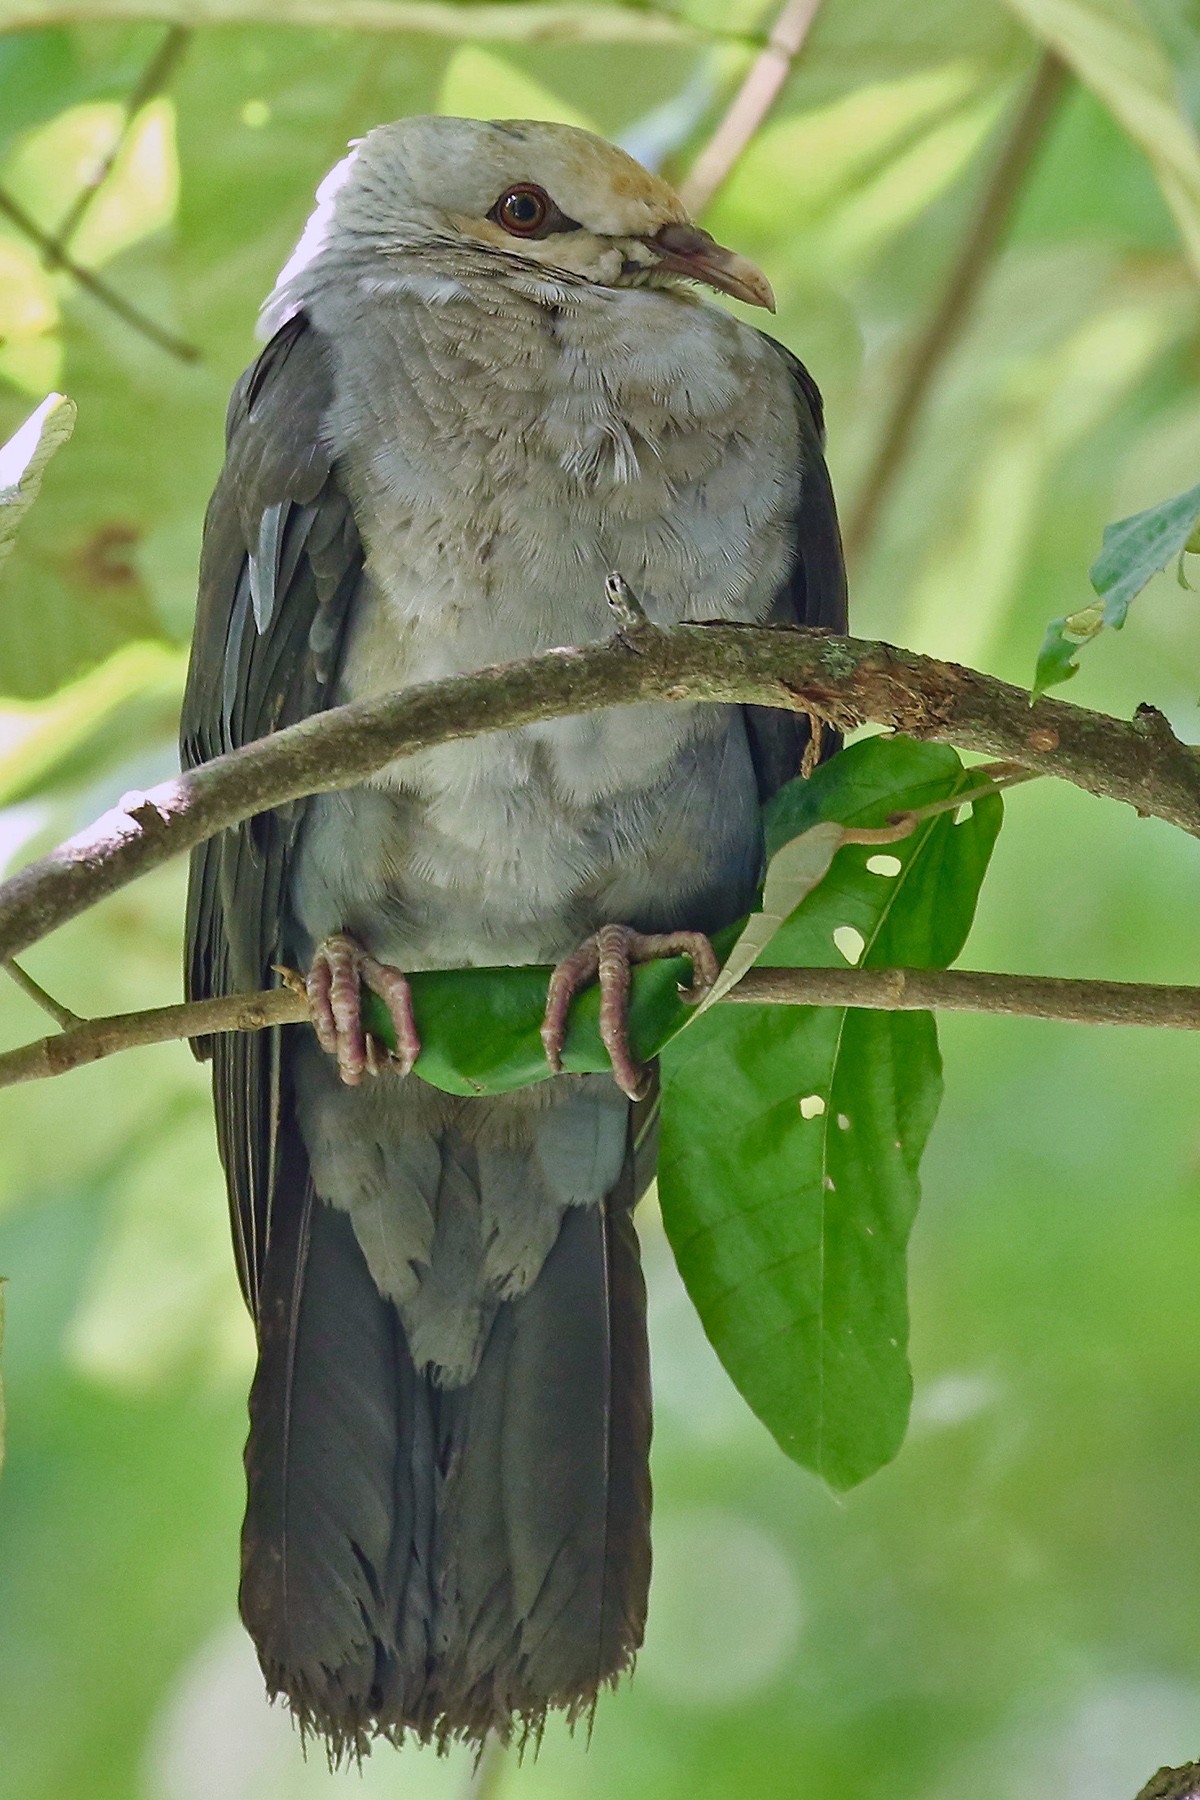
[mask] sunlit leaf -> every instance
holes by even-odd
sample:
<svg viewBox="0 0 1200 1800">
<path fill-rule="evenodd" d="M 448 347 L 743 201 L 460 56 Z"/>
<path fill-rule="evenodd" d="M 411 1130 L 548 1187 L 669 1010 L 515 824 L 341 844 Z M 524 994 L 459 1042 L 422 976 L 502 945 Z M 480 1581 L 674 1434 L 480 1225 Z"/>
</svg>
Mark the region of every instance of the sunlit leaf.
<svg viewBox="0 0 1200 1800">
<path fill-rule="evenodd" d="M 0 376 L 25 393 L 35 394 L 53 387 L 61 376 L 62 344 L 58 334 L 59 306 L 52 281 L 31 246 L 0 230 Z"/>
<path fill-rule="evenodd" d="M 0 450 L 0 568 L 11 552 L 22 518 L 37 498 L 46 464 L 72 434 L 77 414 L 75 403 L 64 395 L 52 393 Z"/>
<path fill-rule="evenodd" d="M 22 704 L 10 701 L 0 714 L 0 806 L 8 806 L 73 781 L 94 778 L 100 770 L 126 757 L 142 753 L 156 735 L 173 735 L 184 674 L 184 656 L 159 644 L 137 643 L 127 646 L 46 701 Z"/>
<path fill-rule="evenodd" d="M 863 85 L 827 104 L 768 124 L 748 149 L 713 212 L 721 235 L 728 217 L 744 234 L 747 225 L 776 235 L 780 208 L 787 210 L 794 252 L 810 262 L 815 249 L 842 264 L 893 236 L 960 173 L 990 119 L 993 104 L 980 66 L 960 59 L 900 80 Z"/>
<path fill-rule="evenodd" d="M 438 110 L 449 115 L 481 119 L 537 119 L 562 123 L 595 131 L 596 123 L 569 102 L 510 61 L 489 50 L 470 43 L 455 52 L 447 68 L 438 97 Z"/>
<path fill-rule="evenodd" d="M 131 127 L 72 242 L 71 253 L 77 262 L 97 267 L 169 223 L 177 206 L 179 181 L 172 103 L 163 97 L 146 106 Z M 4 186 L 43 229 L 52 234 L 69 211 L 80 190 L 94 180 L 120 141 L 126 118 L 124 107 L 114 102 L 98 102 L 72 107 L 24 138 L 4 168 Z"/>
<path fill-rule="evenodd" d="M 663 1056 L 663 1116 L 658 1185 L 663 1217 L 681 1272 L 710 1339 L 743 1396 L 789 1454 L 839 1489 L 857 1484 L 895 1454 L 903 1437 L 912 1388 L 907 1362 L 906 1244 L 918 1201 L 918 1164 L 942 1092 L 936 1030 L 929 1014 L 737 1005 L 715 1008 L 671 1044 Z M 845 966 L 847 957 L 868 966 L 945 966 L 963 945 L 1001 815 L 998 799 L 987 799 L 958 826 L 944 813 L 893 846 L 898 873 L 875 872 L 868 847 L 848 846 L 771 944 L 770 961 L 783 966 Z M 900 740 L 871 739 L 850 748 L 805 783 L 783 790 L 772 823 L 780 835 L 830 817 L 855 826 L 881 826 L 891 813 L 954 794 L 971 782 L 952 750 Z"/>
<path fill-rule="evenodd" d="M 1105 103 L 1150 160 L 1194 267 L 1200 272 L 1200 140 L 1183 107 L 1175 73 L 1163 48 L 1134 0 L 1006 0 L 1037 35 L 1056 50 L 1087 86 Z"/>
</svg>

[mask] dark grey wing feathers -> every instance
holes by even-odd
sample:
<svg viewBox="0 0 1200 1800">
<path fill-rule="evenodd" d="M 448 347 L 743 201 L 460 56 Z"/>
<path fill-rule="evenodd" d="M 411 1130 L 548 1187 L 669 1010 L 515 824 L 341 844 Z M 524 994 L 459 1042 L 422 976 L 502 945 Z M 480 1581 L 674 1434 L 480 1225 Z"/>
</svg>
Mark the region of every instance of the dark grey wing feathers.
<svg viewBox="0 0 1200 1800">
<path fill-rule="evenodd" d="M 824 455 L 824 410 L 819 389 L 805 366 L 786 348 L 768 339 L 779 354 L 792 385 L 800 424 L 802 465 L 799 497 L 794 523 L 795 554 L 789 579 L 781 588 L 766 622 L 771 624 L 813 626 L 843 633 L 848 629 L 846 573 L 834 496 Z M 810 731 L 805 716 L 770 708 L 747 706 L 743 711 L 762 803 L 771 798 L 784 783 L 798 774 Z M 841 742 L 835 734 L 826 733 L 826 755 Z"/>
<path fill-rule="evenodd" d="M 279 331 L 235 387 L 226 423 L 226 461 L 206 517 L 195 640 L 183 711 L 180 752 L 185 769 L 307 716 L 328 704 L 338 668 L 347 617 L 362 576 L 363 552 L 352 511 L 323 438 L 324 419 L 334 390 L 329 346 L 300 312 Z M 190 998 L 253 990 L 272 981 L 289 857 L 304 808 L 298 805 L 254 819 L 198 848 L 193 856 L 187 925 L 187 991 Z M 256 1304 L 275 1178 L 280 1078 L 276 1034 L 225 1034 L 196 1047 L 213 1060 L 220 1148 L 228 1177 L 242 1283 L 252 1310 Z"/>
</svg>

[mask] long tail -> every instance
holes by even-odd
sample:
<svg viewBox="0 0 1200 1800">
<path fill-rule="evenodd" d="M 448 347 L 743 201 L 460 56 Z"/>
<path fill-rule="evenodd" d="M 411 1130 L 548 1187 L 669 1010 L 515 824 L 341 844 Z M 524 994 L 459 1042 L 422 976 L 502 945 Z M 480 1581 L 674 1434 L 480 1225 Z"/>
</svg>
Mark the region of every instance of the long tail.
<svg viewBox="0 0 1200 1800">
<path fill-rule="evenodd" d="M 405 1307 L 380 1292 L 377 1250 L 363 1251 L 363 1214 L 319 1198 L 298 1136 L 279 1171 L 259 1316 L 259 1364 L 251 1396 L 241 1607 L 272 1693 L 285 1696 L 303 1725 L 326 1735 L 335 1753 L 362 1749 L 372 1734 L 446 1741 L 538 1729 L 550 1707 L 578 1716 L 630 1663 L 642 1638 L 649 1573 L 649 1388 L 644 1289 L 631 1213 L 636 1196 L 631 1121 L 619 1178 L 591 1204 L 566 1204 L 536 1278 L 514 1299 L 489 1296 L 474 1373 L 450 1386 L 444 1370 L 415 1367 Z M 470 1207 L 483 1183 L 459 1125 L 430 1134 L 407 1159 L 438 1171 L 429 1195 L 434 1213 Z M 515 1207 L 527 1206 L 547 1174 L 532 1154 L 503 1163 Z M 477 1266 L 447 1267 L 443 1254 L 438 1281 L 461 1279 L 478 1314 Z"/>
</svg>

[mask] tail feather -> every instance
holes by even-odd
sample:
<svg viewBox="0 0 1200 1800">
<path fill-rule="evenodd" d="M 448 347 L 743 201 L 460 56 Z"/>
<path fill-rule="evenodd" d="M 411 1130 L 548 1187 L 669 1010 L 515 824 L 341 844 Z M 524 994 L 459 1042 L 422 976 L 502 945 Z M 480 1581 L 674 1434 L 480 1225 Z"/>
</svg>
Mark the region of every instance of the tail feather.
<svg viewBox="0 0 1200 1800">
<path fill-rule="evenodd" d="M 259 1320 L 259 1366 L 252 1393 L 241 1602 L 270 1687 L 287 1698 L 303 1724 L 325 1734 L 335 1752 L 361 1750 L 373 1733 L 438 1741 L 538 1729 L 550 1707 L 578 1716 L 631 1661 L 641 1640 L 649 1575 L 649 1397 L 644 1290 L 631 1214 L 635 1193 L 632 1138 L 616 1185 L 594 1205 L 567 1205 L 536 1279 L 516 1299 L 487 1301 L 491 1321 L 471 1379 L 449 1386 L 436 1368 L 415 1367 L 398 1303 L 380 1293 L 351 1214 L 317 1197 L 296 1134 L 291 1134 L 294 1166 L 277 1182 Z M 456 1192 L 472 1162 L 462 1149 L 469 1113 L 442 1139 Z"/>
</svg>

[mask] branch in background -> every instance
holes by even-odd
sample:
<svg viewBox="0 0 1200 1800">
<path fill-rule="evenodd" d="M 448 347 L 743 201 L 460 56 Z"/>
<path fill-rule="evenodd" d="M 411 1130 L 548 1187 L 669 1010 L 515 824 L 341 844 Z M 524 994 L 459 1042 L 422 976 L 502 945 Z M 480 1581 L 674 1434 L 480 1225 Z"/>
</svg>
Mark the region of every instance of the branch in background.
<svg viewBox="0 0 1200 1800">
<path fill-rule="evenodd" d="M 868 721 L 1058 777 L 1200 836 L 1200 753 L 1180 743 L 1162 714 L 1144 706 L 1130 723 L 1044 696 L 1031 706 L 1026 691 L 963 667 L 885 645 L 809 629 L 691 624 L 669 632 L 644 627 L 635 639 L 545 652 L 533 658 L 333 708 L 216 759 L 143 794 L 130 795 L 99 821 L 0 885 L 0 959 L 8 959 L 142 874 L 249 816 L 309 795 L 343 789 L 416 752 L 483 733 L 633 702 L 656 700 L 755 704 L 818 715 L 843 729 Z"/>
<path fill-rule="evenodd" d="M 199 350 L 135 307 L 92 270 L 78 263 L 57 247 L 53 238 L 42 229 L 29 213 L 5 191 L 0 188 L 0 214 L 8 218 L 16 228 L 34 244 L 48 267 L 61 270 L 104 306 L 136 331 L 179 360 L 192 363 L 199 359 Z"/>
<path fill-rule="evenodd" d="M 941 298 L 915 345 L 884 425 L 877 450 L 846 522 L 845 541 L 848 559 L 856 563 L 865 557 L 883 514 L 941 366 L 957 342 L 970 315 L 975 298 L 1005 236 L 1026 179 L 1055 116 L 1069 80 L 1067 68 L 1051 50 L 1042 56 L 1032 83 L 980 198 Z"/>
<path fill-rule="evenodd" d="M 141 112 L 165 87 L 171 78 L 192 36 L 190 29 L 177 25 L 169 28 L 124 105 L 124 119 L 121 129 L 108 152 L 99 162 L 79 191 L 53 236 L 50 246 L 43 254 L 48 266 L 60 265 L 90 208 L 109 177 L 129 138 L 130 133 Z"/>
<path fill-rule="evenodd" d="M 1118 1025 L 1200 1030 L 1200 988 L 1012 975 L 955 970 L 753 968 L 716 1003 L 850 1007 L 884 1011 L 967 1011 L 1096 1025 Z M 0 1088 L 59 1075 L 128 1049 L 221 1032 L 259 1030 L 308 1021 L 305 995 L 287 987 L 78 1022 L 56 1034 L 0 1055 Z"/>
<path fill-rule="evenodd" d="M 2 0 L 0 29 L 11 30 L 95 21 L 176 23 L 195 28 L 252 24 L 373 34 L 411 34 L 442 38 L 541 45 L 632 44 L 641 46 L 754 45 L 761 41 L 757 34 L 696 25 L 671 13 L 639 2 L 598 6 L 558 0 L 408 0 Z"/>
<path fill-rule="evenodd" d="M 84 1020 L 50 994 L 20 965 L 12 959 L 2 965 L 5 971 L 19 988 L 57 1023 L 64 1030 L 84 1023 Z"/>
<path fill-rule="evenodd" d="M 679 189 L 685 206 L 695 218 L 712 202 L 771 110 L 806 39 L 820 7 L 822 0 L 785 0 L 762 52 L 758 55 L 730 105 Z"/>
</svg>

